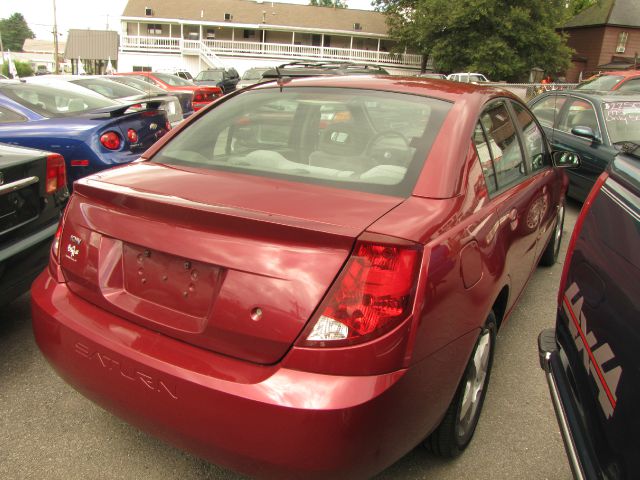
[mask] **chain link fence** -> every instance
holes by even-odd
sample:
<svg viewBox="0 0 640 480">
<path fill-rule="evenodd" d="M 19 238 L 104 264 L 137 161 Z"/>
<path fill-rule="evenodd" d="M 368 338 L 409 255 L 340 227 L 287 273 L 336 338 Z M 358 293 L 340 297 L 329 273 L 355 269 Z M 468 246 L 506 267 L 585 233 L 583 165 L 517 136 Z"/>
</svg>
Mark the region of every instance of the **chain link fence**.
<svg viewBox="0 0 640 480">
<path fill-rule="evenodd" d="M 520 84 L 510 83 L 496 83 L 492 82 L 490 83 L 484 83 L 481 85 L 492 86 L 505 89 L 510 91 L 518 96 L 522 99 L 527 102 L 536 96 L 547 91 L 562 90 L 569 90 L 574 88 L 579 84 L 575 83 L 554 83 L 550 84 L 532 83 L 524 83 Z"/>
</svg>

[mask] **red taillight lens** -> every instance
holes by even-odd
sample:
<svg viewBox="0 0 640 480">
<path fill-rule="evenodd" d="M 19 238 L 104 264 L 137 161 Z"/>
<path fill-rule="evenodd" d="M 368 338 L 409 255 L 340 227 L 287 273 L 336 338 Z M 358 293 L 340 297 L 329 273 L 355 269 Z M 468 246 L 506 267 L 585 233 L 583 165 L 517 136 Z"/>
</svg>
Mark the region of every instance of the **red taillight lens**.
<svg viewBox="0 0 640 480">
<path fill-rule="evenodd" d="M 195 102 L 200 102 L 204 100 L 204 95 L 201 93 L 196 93 L 195 95 L 194 93 L 193 100 Z"/>
<path fill-rule="evenodd" d="M 608 172 L 605 171 L 599 176 L 587 197 L 584 203 L 577 219 L 569 242 L 561 276 L 558 294 L 558 305 L 562 305 L 562 302 L 565 290 L 567 277 L 576 242 L 579 235 L 582 229 L 583 224 L 588 212 L 601 188 L 609 176 Z"/>
<path fill-rule="evenodd" d="M 116 150 L 120 148 L 121 142 L 120 136 L 116 132 L 110 131 L 101 135 L 100 140 L 101 144 L 106 148 L 112 150 Z"/>
<path fill-rule="evenodd" d="M 304 343 L 308 345 L 342 340 L 348 343 L 371 338 L 388 331 L 408 317 L 411 311 L 413 298 L 418 276 L 418 267 L 421 256 L 417 245 L 405 246 L 359 241 L 338 279 L 322 304 L 311 331 L 306 337 Z"/>
<path fill-rule="evenodd" d="M 171 130 L 172 126 L 171 128 L 171 123 L 167 120 L 165 125 L 165 129 L 168 131 Z"/>
<path fill-rule="evenodd" d="M 47 156 L 46 167 L 46 185 L 45 189 L 47 194 L 50 194 L 66 186 L 66 171 L 64 159 L 60 154 L 51 154 Z"/>
<path fill-rule="evenodd" d="M 133 129 L 128 129 L 127 133 L 127 137 L 130 143 L 137 143 L 139 138 L 137 132 Z"/>
</svg>

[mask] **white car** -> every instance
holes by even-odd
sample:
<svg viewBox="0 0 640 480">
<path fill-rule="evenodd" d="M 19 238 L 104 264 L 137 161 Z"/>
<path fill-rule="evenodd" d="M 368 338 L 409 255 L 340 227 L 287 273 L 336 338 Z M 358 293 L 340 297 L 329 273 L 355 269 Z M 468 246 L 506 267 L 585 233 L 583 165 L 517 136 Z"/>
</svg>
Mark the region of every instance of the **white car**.
<svg viewBox="0 0 640 480">
<path fill-rule="evenodd" d="M 471 83 L 475 83 L 490 82 L 483 74 L 477 73 L 471 73 L 467 72 L 465 73 L 454 73 L 447 76 L 447 80 L 457 81 L 458 82 Z"/>
</svg>

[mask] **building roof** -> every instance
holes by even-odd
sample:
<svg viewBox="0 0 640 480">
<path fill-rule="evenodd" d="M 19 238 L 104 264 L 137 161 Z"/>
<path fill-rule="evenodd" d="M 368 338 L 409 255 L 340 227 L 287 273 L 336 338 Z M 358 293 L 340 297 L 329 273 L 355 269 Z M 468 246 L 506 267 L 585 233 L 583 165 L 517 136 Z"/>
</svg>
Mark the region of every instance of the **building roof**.
<svg viewBox="0 0 640 480">
<path fill-rule="evenodd" d="M 268 28 L 306 29 L 318 31 L 340 31 L 346 34 L 387 36 L 387 28 L 384 15 L 379 12 L 364 10 L 348 9 L 281 3 L 259 0 L 184 0 L 180 1 L 168 0 L 129 0 L 122 15 L 123 19 L 143 19 L 150 22 L 164 20 L 192 21 L 196 23 L 204 23 L 252 25 L 259 29 L 263 25 Z M 145 8 L 151 8 L 152 16 L 145 15 Z M 225 14 L 230 14 L 232 19 L 225 21 Z M 360 29 L 356 29 L 356 24 L 359 24 Z"/>
<path fill-rule="evenodd" d="M 64 54 L 64 58 L 69 59 L 73 59 L 80 58 L 84 60 L 116 60 L 118 56 L 119 37 L 117 31 L 105 30 L 89 30 L 71 29 L 69 31 L 66 48 Z"/>
<path fill-rule="evenodd" d="M 635 27 L 640 28 L 640 9 L 638 5 L 638 0 L 600 0 L 594 5 L 584 10 L 567 22 L 563 28 L 575 28 L 593 26 L 609 25 Z"/>
<path fill-rule="evenodd" d="M 54 48 L 54 42 L 47 40 L 31 39 L 27 38 L 24 42 L 23 47 L 23 52 L 32 53 L 46 53 L 53 54 Z M 63 52 L 65 48 L 66 42 L 62 41 L 58 41 L 58 51 Z"/>
</svg>

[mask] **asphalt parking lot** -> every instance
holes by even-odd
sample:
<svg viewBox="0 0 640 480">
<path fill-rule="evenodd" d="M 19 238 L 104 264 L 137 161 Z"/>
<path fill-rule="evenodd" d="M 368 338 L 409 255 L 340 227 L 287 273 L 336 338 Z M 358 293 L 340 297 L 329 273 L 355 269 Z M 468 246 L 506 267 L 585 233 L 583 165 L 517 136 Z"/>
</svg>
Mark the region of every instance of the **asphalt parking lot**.
<svg viewBox="0 0 640 480">
<path fill-rule="evenodd" d="M 9 480 L 20 479 L 137 479 L 141 480 L 238 479 L 245 477 L 208 463 L 174 448 L 132 427 L 93 404 L 63 382 L 40 355 L 32 336 L 28 293 L 0 311 L 0 457 L 0 478 Z M 569 203 L 565 220 L 564 237 L 559 263 L 550 268 L 538 268 L 509 320 L 500 331 L 488 395 L 474 440 L 462 456 L 452 462 L 435 458 L 419 447 L 376 477 L 385 479 L 571 479 L 570 472 L 543 373 L 538 365 L 536 340 L 539 331 L 554 324 L 556 295 L 566 248 L 579 208 L 577 204 Z"/>
</svg>

